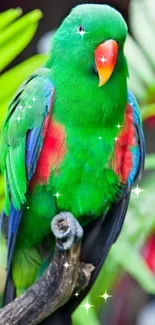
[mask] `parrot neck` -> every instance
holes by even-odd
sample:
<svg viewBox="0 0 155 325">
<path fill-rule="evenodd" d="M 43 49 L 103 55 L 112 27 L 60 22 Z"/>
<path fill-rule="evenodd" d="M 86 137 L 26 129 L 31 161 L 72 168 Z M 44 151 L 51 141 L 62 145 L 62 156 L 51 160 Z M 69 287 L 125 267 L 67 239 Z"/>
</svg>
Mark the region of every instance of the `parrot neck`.
<svg viewBox="0 0 155 325">
<path fill-rule="evenodd" d="M 53 113 L 58 121 L 63 123 L 70 124 L 73 126 L 77 125 L 86 127 L 90 126 L 94 127 L 97 126 L 110 127 L 121 124 L 124 118 L 125 108 L 127 101 L 127 77 L 128 73 L 126 61 L 123 53 L 118 58 L 118 62 L 112 75 L 108 82 L 103 86 L 98 88 L 98 76 L 92 72 L 90 75 L 81 69 L 73 64 L 68 64 L 64 61 L 48 60 L 46 67 L 51 68 L 51 76 L 55 86 L 55 97 Z"/>
</svg>

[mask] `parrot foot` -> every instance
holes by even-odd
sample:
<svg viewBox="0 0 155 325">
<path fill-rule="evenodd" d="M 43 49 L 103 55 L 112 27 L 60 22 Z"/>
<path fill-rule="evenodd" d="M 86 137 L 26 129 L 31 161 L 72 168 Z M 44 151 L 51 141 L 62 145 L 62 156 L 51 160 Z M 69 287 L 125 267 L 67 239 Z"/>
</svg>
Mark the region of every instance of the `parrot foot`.
<svg viewBox="0 0 155 325">
<path fill-rule="evenodd" d="M 70 212 L 62 212 L 60 213 L 54 217 L 51 223 L 51 228 L 54 235 L 55 235 L 57 247 L 61 250 L 69 250 L 75 241 L 76 242 L 77 242 L 81 240 L 83 236 L 83 230 L 79 223 L 73 216 Z"/>
</svg>

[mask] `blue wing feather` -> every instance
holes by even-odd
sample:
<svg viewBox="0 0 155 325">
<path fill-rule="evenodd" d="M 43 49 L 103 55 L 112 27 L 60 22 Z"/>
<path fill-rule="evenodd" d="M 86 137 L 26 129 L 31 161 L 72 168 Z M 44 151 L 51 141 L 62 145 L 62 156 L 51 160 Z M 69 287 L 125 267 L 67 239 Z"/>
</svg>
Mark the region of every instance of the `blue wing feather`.
<svg viewBox="0 0 155 325">
<path fill-rule="evenodd" d="M 41 141 L 41 136 L 42 128 L 36 128 L 32 130 L 28 133 L 26 144 L 26 159 L 27 175 L 28 181 L 30 181 L 34 172 L 36 165 L 39 152 L 39 149 Z"/>
<path fill-rule="evenodd" d="M 128 177 L 128 183 L 131 187 L 132 186 L 134 182 L 138 180 L 141 176 L 142 172 L 144 168 L 145 150 L 145 144 L 143 131 L 142 126 L 139 109 L 136 99 L 130 90 L 128 90 L 128 102 L 132 108 L 133 112 L 134 123 L 136 136 L 137 140 L 137 143 L 135 147 L 131 149 L 132 154 L 132 158 L 133 164 L 132 169 Z"/>
</svg>

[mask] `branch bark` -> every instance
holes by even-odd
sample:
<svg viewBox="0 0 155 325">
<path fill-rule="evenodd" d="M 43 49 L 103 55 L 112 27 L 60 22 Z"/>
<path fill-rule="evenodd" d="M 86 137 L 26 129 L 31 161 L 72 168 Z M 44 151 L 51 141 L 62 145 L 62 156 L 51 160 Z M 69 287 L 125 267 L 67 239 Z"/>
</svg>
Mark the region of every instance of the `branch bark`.
<svg viewBox="0 0 155 325">
<path fill-rule="evenodd" d="M 15 300 L 0 310 L 0 325 L 33 325 L 37 324 L 51 314 L 68 301 L 76 287 L 79 291 L 87 286 L 93 270 L 94 269 L 92 265 L 81 263 L 79 261 L 81 242 L 83 231 L 75 218 L 69 213 L 61 213 L 55 217 L 52 222 L 52 230 L 56 238 L 56 245 L 54 255 L 48 268 L 42 277 L 20 297 L 15 299 Z"/>
</svg>

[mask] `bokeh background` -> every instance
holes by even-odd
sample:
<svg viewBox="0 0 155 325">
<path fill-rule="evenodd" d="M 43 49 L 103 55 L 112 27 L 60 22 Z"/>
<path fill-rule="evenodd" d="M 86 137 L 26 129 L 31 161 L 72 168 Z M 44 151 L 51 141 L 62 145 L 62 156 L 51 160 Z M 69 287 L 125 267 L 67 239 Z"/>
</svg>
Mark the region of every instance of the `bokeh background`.
<svg viewBox="0 0 155 325">
<path fill-rule="evenodd" d="M 111 325 L 155 325 L 155 211 L 154 207 L 155 203 L 155 57 L 154 53 L 155 35 L 155 0 L 105 0 L 92 2 L 97 3 L 105 3 L 111 5 L 121 12 L 128 25 L 129 35 L 125 49 L 130 73 L 129 86 L 136 96 L 140 106 L 143 121 L 147 152 L 144 177 L 142 181 L 138 186 L 143 190 L 138 197 L 133 191 L 128 214 L 120 238 L 111 250 L 106 262 L 90 294 L 81 304 L 73 316 L 73 325 L 98 325 L 102 324 Z M 36 68 L 45 62 L 53 33 L 72 7 L 86 1 L 62 0 L 27 0 L 23 1 L 17 0 L 2 0 L 0 4 L 0 118 L 0 133 L 8 103 L 19 84 Z M 0 174 L 0 210 L 2 209 L 4 196 L 3 178 Z M 1 270 L 2 260 L 6 254 L 4 249 L 4 255 L 0 257 L 0 293 L 3 273 Z M 84 305 L 87 301 L 91 306 L 87 314 Z M 32 11 L 39 8 L 43 14 L 42 20 L 40 11 Z M 105 301 L 105 293 L 111 296 Z M 18 8 L 10 11 L 10 8 Z"/>
</svg>

